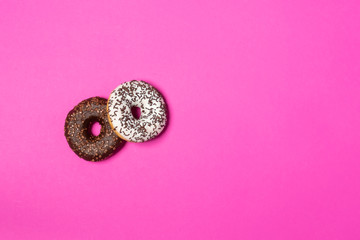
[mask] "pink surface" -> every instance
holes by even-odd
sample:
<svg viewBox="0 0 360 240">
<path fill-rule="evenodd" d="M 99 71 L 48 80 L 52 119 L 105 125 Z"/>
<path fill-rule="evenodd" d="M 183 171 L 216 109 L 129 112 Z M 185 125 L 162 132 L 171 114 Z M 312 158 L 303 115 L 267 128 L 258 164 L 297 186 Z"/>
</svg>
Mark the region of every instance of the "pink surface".
<svg viewBox="0 0 360 240">
<path fill-rule="evenodd" d="M 0 239 L 214 239 L 293 239 L 360 239 L 360 126 L 360 46 L 360 1 L 288 1 L 284 0 L 266 1 L 71 1 L 8 1 L 0 1 L 0 114 L 1 124 L 0 147 Z M 156 140 L 141 144 L 129 143 L 111 159 L 100 163 L 91 163 L 80 159 L 70 150 L 63 134 L 64 121 L 69 110 L 83 99 L 95 96 L 107 97 L 113 88 L 121 83 L 133 79 L 146 80 L 157 87 L 166 98 L 170 111 L 170 121 L 166 132 Z"/>
</svg>

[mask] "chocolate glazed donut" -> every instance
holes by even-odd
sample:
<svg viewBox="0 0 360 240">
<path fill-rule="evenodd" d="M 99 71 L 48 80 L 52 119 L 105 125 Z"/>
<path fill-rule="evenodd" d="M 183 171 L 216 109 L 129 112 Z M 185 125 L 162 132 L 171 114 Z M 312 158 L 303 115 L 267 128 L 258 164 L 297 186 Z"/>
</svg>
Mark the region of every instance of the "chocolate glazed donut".
<svg viewBox="0 0 360 240">
<path fill-rule="evenodd" d="M 98 97 L 94 97 L 82 101 L 68 113 L 65 124 L 65 136 L 70 147 L 79 157 L 89 161 L 100 161 L 112 155 L 117 148 L 123 143 L 123 140 L 116 135 L 109 124 L 107 114 L 107 99 Z M 101 126 L 100 134 L 97 136 L 93 135 L 90 128 L 94 122 L 98 122 Z"/>
</svg>

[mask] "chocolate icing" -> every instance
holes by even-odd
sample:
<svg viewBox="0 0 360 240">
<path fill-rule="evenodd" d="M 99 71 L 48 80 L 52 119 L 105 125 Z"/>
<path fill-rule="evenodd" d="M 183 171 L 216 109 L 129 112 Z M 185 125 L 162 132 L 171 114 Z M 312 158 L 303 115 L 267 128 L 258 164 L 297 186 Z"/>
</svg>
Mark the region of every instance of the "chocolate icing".
<svg viewBox="0 0 360 240">
<path fill-rule="evenodd" d="M 65 124 L 65 136 L 70 147 L 79 157 L 89 161 L 99 161 L 111 156 L 114 152 L 124 141 L 115 134 L 108 121 L 106 105 L 108 100 L 98 97 L 94 97 L 82 101 L 68 113 Z M 98 122 L 101 126 L 100 134 L 97 136 L 91 135 L 90 127 L 94 122 Z"/>
</svg>

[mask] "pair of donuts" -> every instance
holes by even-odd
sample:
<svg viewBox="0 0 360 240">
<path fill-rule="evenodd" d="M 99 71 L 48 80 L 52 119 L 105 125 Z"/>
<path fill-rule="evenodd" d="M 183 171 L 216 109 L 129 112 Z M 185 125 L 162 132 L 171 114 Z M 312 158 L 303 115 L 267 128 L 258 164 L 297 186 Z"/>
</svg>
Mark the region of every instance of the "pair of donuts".
<svg viewBox="0 0 360 240">
<path fill-rule="evenodd" d="M 79 157 L 89 161 L 99 161 L 110 157 L 114 152 L 122 147 L 125 141 L 138 143 L 148 141 L 159 135 L 165 127 L 167 120 L 167 108 L 163 97 L 153 86 L 143 81 L 132 80 L 132 81 L 123 83 L 111 92 L 109 99 L 98 97 L 93 97 L 82 101 L 71 110 L 66 117 L 64 130 L 66 139 L 70 147 Z M 101 126 L 100 134 L 96 136 L 91 133 L 91 126 L 97 121 Z M 132 108 L 140 108 L 141 114 L 139 118 L 135 117 L 132 112 Z"/>
</svg>

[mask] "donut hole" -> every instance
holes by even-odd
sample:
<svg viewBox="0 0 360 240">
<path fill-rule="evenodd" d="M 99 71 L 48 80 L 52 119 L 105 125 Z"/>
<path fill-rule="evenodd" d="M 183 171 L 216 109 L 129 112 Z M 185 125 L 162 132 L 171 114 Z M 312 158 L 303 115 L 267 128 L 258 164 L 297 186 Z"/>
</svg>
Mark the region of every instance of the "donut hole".
<svg viewBox="0 0 360 240">
<path fill-rule="evenodd" d="M 132 108 L 131 106 L 131 111 L 133 116 L 135 119 L 139 119 L 141 115 L 141 108 L 134 106 Z"/>
<path fill-rule="evenodd" d="M 89 133 L 94 136 L 99 136 L 101 132 L 101 124 L 97 121 L 93 121 L 95 122 L 90 123 L 89 129 Z"/>
</svg>

